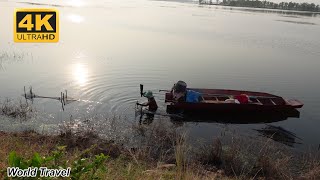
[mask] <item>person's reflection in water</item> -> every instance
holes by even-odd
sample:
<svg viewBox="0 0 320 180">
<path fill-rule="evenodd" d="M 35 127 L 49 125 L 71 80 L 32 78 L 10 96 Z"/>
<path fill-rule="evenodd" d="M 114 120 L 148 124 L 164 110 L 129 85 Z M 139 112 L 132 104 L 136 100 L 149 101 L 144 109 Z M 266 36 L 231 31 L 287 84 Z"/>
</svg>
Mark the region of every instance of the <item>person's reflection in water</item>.
<svg viewBox="0 0 320 180">
<path fill-rule="evenodd" d="M 142 120 L 141 118 L 140 125 L 141 123 L 144 124 L 149 125 L 153 122 L 154 118 L 154 114 L 146 113 L 146 115 L 145 119 Z"/>
</svg>

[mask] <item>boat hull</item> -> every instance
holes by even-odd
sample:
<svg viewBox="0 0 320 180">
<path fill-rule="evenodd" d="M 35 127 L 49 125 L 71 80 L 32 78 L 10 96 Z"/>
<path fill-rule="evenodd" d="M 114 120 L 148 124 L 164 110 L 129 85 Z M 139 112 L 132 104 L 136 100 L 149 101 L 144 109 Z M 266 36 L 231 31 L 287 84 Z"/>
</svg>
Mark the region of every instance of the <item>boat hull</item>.
<svg viewBox="0 0 320 180">
<path fill-rule="evenodd" d="M 214 89 L 188 89 L 193 90 L 201 93 L 205 101 L 197 103 L 181 102 L 174 102 L 172 93 L 166 93 L 165 100 L 168 103 L 167 108 L 167 113 L 173 113 L 181 111 L 186 112 L 198 112 L 221 113 L 264 113 L 289 111 L 297 108 L 301 108 L 303 105 L 300 101 L 293 99 L 287 100 L 279 96 L 261 92 L 245 91 L 232 90 Z M 239 95 L 244 94 L 248 95 L 250 99 L 250 103 L 245 104 L 227 103 L 226 104 L 225 100 L 233 96 Z"/>
</svg>

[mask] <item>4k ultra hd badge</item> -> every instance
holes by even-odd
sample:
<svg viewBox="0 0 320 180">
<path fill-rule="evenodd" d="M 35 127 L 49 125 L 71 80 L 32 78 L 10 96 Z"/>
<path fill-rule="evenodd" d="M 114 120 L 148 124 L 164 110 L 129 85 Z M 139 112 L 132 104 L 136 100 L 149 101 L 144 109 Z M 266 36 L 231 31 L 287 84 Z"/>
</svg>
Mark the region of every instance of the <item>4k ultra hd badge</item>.
<svg viewBox="0 0 320 180">
<path fill-rule="evenodd" d="M 57 10 L 53 9 L 44 9 L 39 8 L 35 9 L 16 9 L 14 15 L 14 42 L 29 42 L 33 43 L 42 42 L 59 42 L 59 15 Z"/>
</svg>

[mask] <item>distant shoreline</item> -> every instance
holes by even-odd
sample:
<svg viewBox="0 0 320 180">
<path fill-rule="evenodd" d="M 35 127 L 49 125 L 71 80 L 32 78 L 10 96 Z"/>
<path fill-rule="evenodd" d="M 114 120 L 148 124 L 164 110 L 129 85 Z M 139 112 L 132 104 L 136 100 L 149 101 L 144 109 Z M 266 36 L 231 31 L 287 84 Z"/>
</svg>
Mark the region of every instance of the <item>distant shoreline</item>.
<svg viewBox="0 0 320 180">
<path fill-rule="evenodd" d="M 291 10 L 279 9 L 263 8 L 256 7 L 258 8 L 251 7 L 247 7 L 233 6 L 226 5 L 216 4 L 215 4 L 209 4 L 211 5 L 220 6 L 222 7 L 237 8 L 250 9 L 258 11 L 265 11 L 282 12 L 290 12 L 294 13 L 307 14 L 319 14 L 320 16 L 320 12 L 304 11 Z M 208 5 L 206 4 L 200 4 L 203 5 Z"/>
<path fill-rule="evenodd" d="M 262 9 L 280 11 L 300 12 L 318 14 L 320 14 L 320 5 L 317 5 L 313 3 L 296 3 L 292 2 L 288 3 L 283 2 L 278 4 L 279 3 L 275 3 L 267 1 L 262 1 L 256 0 L 258 1 L 245 0 L 241 1 L 229 0 L 223 0 L 223 2 L 214 3 L 213 0 L 199 0 L 199 4 L 204 5 L 214 5 L 230 7 L 250 8 L 257 9 Z"/>
</svg>

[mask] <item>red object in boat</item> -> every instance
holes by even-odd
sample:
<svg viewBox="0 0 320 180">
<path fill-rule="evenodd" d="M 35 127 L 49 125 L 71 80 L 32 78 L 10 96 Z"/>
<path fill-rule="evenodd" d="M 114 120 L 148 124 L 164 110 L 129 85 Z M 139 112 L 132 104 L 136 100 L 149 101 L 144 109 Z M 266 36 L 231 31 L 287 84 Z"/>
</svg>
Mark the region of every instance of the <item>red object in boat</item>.
<svg viewBox="0 0 320 180">
<path fill-rule="evenodd" d="M 249 103 L 249 96 L 245 94 L 239 94 L 241 95 L 236 95 L 234 98 L 238 100 L 240 103 L 241 104 L 245 104 Z"/>
<path fill-rule="evenodd" d="M 203 97 L 204 101 L 199 103 L 179 102 L 174 102 L 173 96 L 171 92 L 166 93 L 165 98 L 165 102 L 169 103 L 167 106 L 167 111 L 170 113 L 171 110 L 182 110 L 185 112 L 203 111 L 212 112 L 223 112 L 227 113 L 236 112 L 259 112 L 257 113 L 274 111 L 281 112 L 297 109 L 295 108 L 300 108 L 304 105 L 299 100 L 293 99 L 288 100 L 276 95 L 271 94 L 262 92 L 258 92 L 237 90 L 215 89 L 200 89 L 188 88 L 188 90 L 192 90 L 201 93 Z M 225 100 L 234 98 L 235 96 L 240 102 L 240 104 L 234 103 L 226 103 Z"/>
</svg>

